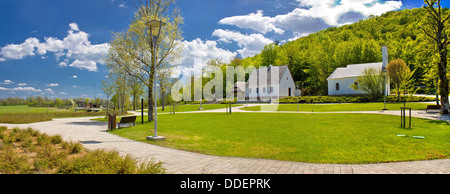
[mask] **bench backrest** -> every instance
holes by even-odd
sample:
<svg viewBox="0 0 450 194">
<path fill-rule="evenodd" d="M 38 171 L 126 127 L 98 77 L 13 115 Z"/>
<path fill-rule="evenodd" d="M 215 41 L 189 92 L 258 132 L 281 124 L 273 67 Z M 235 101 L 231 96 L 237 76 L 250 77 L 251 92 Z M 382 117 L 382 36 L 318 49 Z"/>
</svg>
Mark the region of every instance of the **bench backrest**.
<svg viewBox="0 0 450 194">
<path fill-rule="evenodd" d="M 120 123 L 122 123 L 135 122 L 136 118 L 136 116 L 133 116 L 129 117 L 122 117 L 120 121 Z"/>
<path fill-rule="evenodd" d="M 440 109 L 441 107 L 442 106 L 434 105 L 429 105 L 428 104 L 427 109 Z"/>
</svg>

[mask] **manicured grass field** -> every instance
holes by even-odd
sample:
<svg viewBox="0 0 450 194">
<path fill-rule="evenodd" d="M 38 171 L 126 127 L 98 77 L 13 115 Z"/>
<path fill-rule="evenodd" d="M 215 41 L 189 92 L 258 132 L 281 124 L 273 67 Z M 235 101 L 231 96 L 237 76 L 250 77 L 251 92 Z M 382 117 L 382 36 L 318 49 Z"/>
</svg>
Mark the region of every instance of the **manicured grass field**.
<svg viewBox="0 0 450 194">
<path fill-rule="evenodd" d="M 349 103 L 347 104 L 298 104 L 299 111 L 308 112 L 329 112 L 350 111 L 381 111 L 384 107 L 384 103 Z M 277 111 L 297 111 L 297 104 L 279 104 Z M 425 110 L 429 103 L 407 103 L 406 106 L 411 108 L 414 110 Z M 400 107 L 402 107 L 405 105 L 402 103 L 387 103 L 386 107 L 389 110 L 396 110 L 400 111 Z M 240 109 L 251 111 L 261 111 L 261 106 L 255 106 L 251 107 L 245 107 Z M 276 105 L 264 105 L 266 109 L 264 110 L 274 110 Z"/>
<path fill-rule="evenodd" d="M 178 108 L 175 106 L 175 112 L 186 112 L 195 111 L 199 111 L 198 109 L 200 108 L 200 104 L 195 104 L 197 105 L 179 105 Z M 207 110 L 222 109 L 226 108 L 226 105 L 224 104 L 202 104 L 203 110 Z M 170 107 L 168 106 L 166 106 L 164 111 L 163 112 L 161 107 L 158 107 L 158 112 L 165 113 L 169 113 L 170 111 Z M 232 104 L 232 107 L 242 106 L 237 104 Z M 144 110 L 144 112 L 148 112 L 148 110 Z M 139 111 L 138 109 L 137 111 Z"/>
<path fill-rule="evenodd" d="M 290 161 L 317 163 L 369 163 L 407 161 L 450 158 L 450 126 L 448 122 L 435 121 L 415 118 L 412 119 L 413 129 L 406 129 L 400 128 L 400 117 L 387 115 L 361 114 L 287 114 L 265 113 L 235 113 L 231 115 L 216 113 L 180 114 L 173 115 L 159 115 L 158 120 L 158 134 L 168 138 L 165 142 L 152 142 L 146 140 L 146 136 L 153 136 L 153 123 L 138 124 L 134 127 L 118 129 L 112 133 L 126 138 L 172 148 L 213 155 L 237 157 L 260 158 Z M 416 139 L 411 136 L 425 136 L 425 139 Z M 398 137 L 397 134 L 403 134 L 409 137 Z"/>
</svg>

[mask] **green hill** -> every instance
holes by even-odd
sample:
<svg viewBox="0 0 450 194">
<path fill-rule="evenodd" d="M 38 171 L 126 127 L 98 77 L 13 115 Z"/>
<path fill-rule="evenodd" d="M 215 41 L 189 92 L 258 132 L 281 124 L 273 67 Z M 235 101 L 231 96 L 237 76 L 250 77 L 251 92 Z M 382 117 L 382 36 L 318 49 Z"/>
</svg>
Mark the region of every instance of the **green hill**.
<svg viewBox="0 0 450 194">
<path fill-rule="evenodd" d="M 438 60 L 434 53 L 434 46 L 420 28 L 422 20 L 426 16 L 426 11 L 420 8 L 388 12 L 378 17 L 370 17 L 352 24 L 339 27 L 332 27 L 299 39 L 284 44 L 279 46 L 274 44 L 267 45 L 260 54 L 253 57 L 243 59 L 239 63 L 244 66 L 252 65 L 257 66 L 266 66 L 270 64 L 277 65 L 283 65 L 288 64 L 295 80 L 303 82 L 306 94 L 327 94 L 327 78 L 336 68 L 359 63 L 378 62 L 382 62 L 381 46 L 387 45 L 389 50 L 389 60 L 398 59 L 403 59 L 411 69 L 416 69 L 415 77 L 416 81 L 416 86 L 428 86 L 418 92 L 425 93 L 434 92 L 435 89 L 433 81 L 437 74 L 436 64 L 434 65 Z"/>
</svg>

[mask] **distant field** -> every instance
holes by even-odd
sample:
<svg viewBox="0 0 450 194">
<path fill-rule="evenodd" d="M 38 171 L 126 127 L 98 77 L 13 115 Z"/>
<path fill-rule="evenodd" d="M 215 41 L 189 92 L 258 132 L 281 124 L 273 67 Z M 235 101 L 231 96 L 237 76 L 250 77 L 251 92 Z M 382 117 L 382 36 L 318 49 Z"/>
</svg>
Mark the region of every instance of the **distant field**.
<svg viewBox="0 0 450 194">
<path fill-rule="evenodd" d="M 299 104 L 298 107 L 299 107 L 298 111 L 309 112 L 328 112 L 351 111 L 381 111 L 384 107 L 384 103 L 349 103 L 347 104 Z M 297 111 L 297 104 L 279 104 L 277 111 Z M 426 103 L 407 103 L 406 106 L 411 108 L 414 110 L 425 110 L 428 104 Z M 405 105 L 402 103 L 387 103 L 386 107 L 389 110 L 400 110 L 400 107 L 403 107 Z M 251 107 L 241 108 L 242 110 L 255 111 L 261 111 L 261 106 L 255 106 Z M 276 105 L 266 105 L 264 106 L 270 108 L 270 106 L 274 107 Z"/>
<path fill-rule="evenodd" d="M 0 123 L 20 124 L 24 124 L 37 122 L 48 121 L 52 120 L 52 118 L 61 118 L 74 117 L 97 116 L 101 116 L 105 115 L 105 111 L 97 112 L 76 112 L 72 109 L 60 109 L 56 108 L 36 107 L 30 107 L 26 105 L 24 106 L 0 106 Z"/>
</svg>

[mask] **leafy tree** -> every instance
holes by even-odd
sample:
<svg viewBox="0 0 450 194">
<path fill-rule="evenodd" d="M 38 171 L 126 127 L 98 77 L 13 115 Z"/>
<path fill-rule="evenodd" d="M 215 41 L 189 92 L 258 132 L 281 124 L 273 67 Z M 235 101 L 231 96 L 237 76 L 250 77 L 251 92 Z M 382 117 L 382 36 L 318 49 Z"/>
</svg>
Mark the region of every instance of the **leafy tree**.
<svg viewBox="0 0 450 194">
<path fill-rule="evenodd" d="M 391 82 L 394 86 L 394 87 L 397 92 L 398 98 L 397 100 L 400 100 L 400 96 L 402 89 L 407 89 L 407 88 L 411 81 L 412 75 L 414 74 L 414 70 L 412 73 L 410 69 L 402 59 L 395 59 L 397 60 L 393 60 L 388 64 L 387 69 Z"/>
<path fill-rule="evenodd" d="M 102 85 L 101 88 L 106 96 L 107 97 L 106 102 L 106 114 L 108 117 L 109 113 L 109 104 L 112 93 L 113 95 L 114 89 L 114 83 L 112 79 L 112 75 L 111 74 L 103 80 L 101 82 Z"/>
<path fill-rule="evenodd" d="M 363 76 L 357 78 L 356 83 L 358 84 L 353 84 L 349 86 L 354 90 L 362 91 L 363 92 L 367 94 L 371 97 L 373 101 L 375 101 L 380 98 L 383 94 L 384 88 L 384 77 L 382 74 L 381 70 L 378 70 L 373 68 L 369 68 L 364 70 Z"/>
<path fill-rule="evenodd" d="M 450 17 L 450 14 L 442 8 L 440 4 L 442 2 L 439 0 L 424 0 L 425 6 L 423 7 L 428 13 L 424 21 L 423 31 L 427 36 L 433 40 L 435 45 L 437 49 L 436 52 L 440 55 L 440 60 L 438 64 L 438 74 L 440 81 L 439 90 L 441 97 L 441 114 L 449 114 L 449 81 L 447 75 L 447 66 L 448 44 L 448 37 L 447 32 L 448 26 L 448 21 Z"/>
<path fill-rule="evenodd" d="M 181 50 L 182 38 L 181 26 L 183 21 L 179 11 L 176 7 L 171 6 L 175 4 L 175 0 L 134 0 L 137 11 L 135 17 L 126 32 L 121 32 L 113 34 L 113 39 L 110 44 L 109 54 L 106 59 L 109 69 L 121 69 L 128 75 L 135 77 L 148 87 L 148 108 L 149 112 L 148 117 L 149 122 L 153 120 L 153 108 L 154 101 L 153 96 L 153 85 L 156 80 L 156 69 L 160 68 L 162 64 L 170 63 L 179 59 Z M 157 19 L 167 24 L 161 29 L 161 33 L 158 40 L 154 40 L 152 36 L 156 35 L 157 31 L 150 32 L 149 28 L 146 25 L 147 22 Z M 156 44 L 156 50 L 153 48 Z"/>
<path fill-rule="evenodd" d="M 61 98 L 56 98 L 55 100 L 55 104 L 59 107 L 60 107 L 64 104 Z"/>
</svg>

